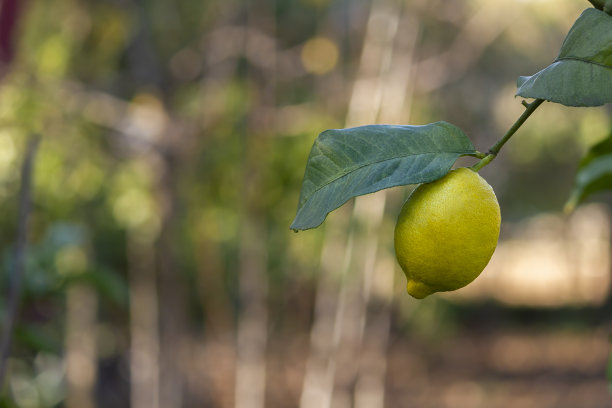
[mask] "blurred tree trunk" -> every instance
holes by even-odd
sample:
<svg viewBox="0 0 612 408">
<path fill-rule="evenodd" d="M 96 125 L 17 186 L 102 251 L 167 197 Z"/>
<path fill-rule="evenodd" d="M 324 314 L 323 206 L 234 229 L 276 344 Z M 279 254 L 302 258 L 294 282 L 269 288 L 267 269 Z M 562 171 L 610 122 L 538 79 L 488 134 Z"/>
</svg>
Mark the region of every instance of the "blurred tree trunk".
<svg viewBox="0 0 612 408">
<path fill-rule="evenodd" d="M 462 22 L 460 31 L 446 49 L 439 53 L 419 61 L 417 68 L 418 73 L 417 92 L 422 93 L 432 92 L 458 80 L 476 64 L 488 47 L 506 30 L 516 22 L 520 20 L 525 9 L 524 4 L 517 2 L 508 2 L 501 8 L 497 2 L 486 2 L 466 20 Z"/>
<path fill-rule="evenodd" d="M 390 318 L 389 304 L 392 294 L 395 265 L 392 255 L 379 250 L 380 229 L 386 201 L 386 191 L 360 197 L 355 200 L 351 229 L 335 226 L 329 220 L 327 228 L 336 236 L 349 233 L 345 246 L 338 245 L 337 238 L 326 241 L 321 261 L 322 275 L 317 295 L 315 320 L 311 335 L 311 350 L 300 404 L 301 408 L 358 406 L 372 408 L 383 407 L 387 340 Z M 412 93 L 408 86 L 412 71 L 412 59 L 417 31 L 416 21 L 403 17 L 400 2 L 390 1 L 374 2 L 370 12 L 360 65 L 354 85 L 346 121 L 346 127 L 375 123 L 398 123 L 405 119 Z M 386 282 L 380 295 L 386 299 L 375 315 L 374 325 L 370 323 L 367 314 L 373 280 L 380 287 L 380 282 Z M 339 258 L 344 258 L 339 290 L 330 292 L 327 266 L 336 263 Z M 347 272 L 353 268 L 360 271 L 361 275 L 351 275 Z M 390 243 L 385 239 L 384 247 Z"/>
<path fill-rule="evenodd" d="M 130 259 L 131 331 L 131 365 L 133 385 L 132 396 L 132 405 L 137 407 L 166 406 L 181 406 L 184 395 L 186 364 L 186 353 L 189 349 L 188 326 L 189 308 L 185 277 L 178 268 L 176 254 L 177 233 L 175 229 L 179 223 L 177 186 L 178 182 L 178 150 L 168 143 L 145 157 L 147 165 L 155 179 L 155 197 L 160 211 L 159 215 L 160 227 L 158 234 L 151 235 L 151 231 L 146 229 L 141 232 L 137 228 L 131 231 L 128 240 L 128 255 Z M 177 141 L 183 134 L 178 123 L 163 130 L 177 133 L 173 135 L 165 135 L 166 142 Z"/>
<path fill-rule="evenodd" d="M 159 280 L 159 291 L 160 307 L 159 313 L 160 321 L 160 401 L 161 407 L 182 406 L 183 396 L 183 389 L 185 384 L 183 364 L 185 359 L 184 353 L 188 348 L 187 338 L 188 334 L 188 293 L 186 286 L 185 277 L 178 268 L 175 252 L 177 237 L 175 227 L 179 225 L 177 184 L 178 186 L 177 167 L 178 158 L 173 154 L 166 154 L 159 163 L 159 198 L 161 206 L 161 231 L 156 245 Z"/>
<path fill-rule="evenodd" d="M 166 364 L 161 365 L 166 343 L 161 340 L 160 330 L 162 326 L 160 312 L 165 306 L 163 297 L 158 286 L 163 284 L 160 278 L 159 257 L 165 258 L 157 253 L 161 237 L 136 228 L 128 232 L 127 250 L 129 267 L 130 317 L 130 365 L 131 387 L 130 392 L 131 408 L 157 408 L 168 406 L 163 404 L 166 400 L 162 395 L 167 396 L 167 386 L 162 389 L 163 379 L 161 374 Z M 126 3 L 129 11 L 134 17 L 135 31 L 127 53 L 127 60 L 134 83 L 144 87 L 159 88 L 161 81 L 161 71 L 158 59 L 153 50 L 150 26 L 145 10 L 146 4 L 141 0 L 131 0 Z M 145 157 L 146 165 L 151 173 L 156 174 L 157 190 L 163 190 L 165 165 L 158 152 L 153 152 L 150 157 Z M 154 144 L 159 137 L 160 128 L 156 130 L 136 135 L 136 140 L 141 139 Z M 161 223 L 167 222 L 167 208 L 162 208 Z M 158 169 L 157 162 L 162 162 L 162 170 Z M 163 194 L 158 193 L 158 200 L 164 199 Z"/>
<path fill-rule="evenodd" d="M 212 237 L 199 231 L 194 238 L 196 251 L 195 260 L 197 267 L 196 282 L 204 323 L 204 333 L 201 339 L 194 339 L 193 349 L 194 359 L 189 362 L 191 371 L 189 381 L 190 391 L 203 406 L 211 406 L 217 408 L 229 408 L 235 405 L 235 384 L 237 364 L 235 305 L 226 281 L 230 271 L 223 256 L 223 244 L 218 241 L 218 237 Z M 228 87 L 238 69 L 238 59 L 223 63 L 221 67 L 211 64 L 201 82 L 203 93 L 213 93 L 217 87 Z M 208 47 L 203 51 L 205 60 L 214 60 L 214 56 L 220 45 L 210 39 L 216 33 L 234 26 L 233 18 L 235 10 L 239 5 L 228 2 L 220 7 L 224 10 L 218 12 L 218 17 L 203 39 L 203 43 Z M 212 209 L 216 204 L 212 199 L 209 203 Z M 195 156 L 192 164 L 202 159 Z M 204 177 L 213 178 L 215 174 L 209 174 Z M 234 166 L 238 164 L 232 163 L 228 166 Z M 224 226 L 224 219 L 220 222 Z"/>
<path fill-rule="evenodd" d="M 386 373 L 387 347 L 391 316 L 390 307 L 393 295 L 394 275 L 397 268 L 394 253 L 384 249 L 393 247 L 393 230 L 382 230 L 381 224 L 384 207 L 385 194 L 375 194 L 370 197 L 363 197 L 359 204 L 365 204 L 361 212 L 360 206 L 356 206 L 355 216 L 363 219 L 364 223 L 372 228 L 364 240 L 364 260 L 355 264 L 363 266 L 363 312 L 359 338 L 360 342 L 359 359 L 355 382 L 354 406 L 358 408 L 384 408 L 385 379 Z M 387 23 L 396 25 L 391 47 L 386 51 L 389 64 L 381 78 L 382 100 L 378 119 L 379 123 L 396 124 L 409 123 L 411 102 L 414 91 L 412 86 L 415 68 L 414 56 L 420 29 L 418 20 L 406 12 L 390 9 L 388 15 L 398 16 Z M 378 195 L 382 203 L 377 204 L 373 198 Z"/>
<path fill-rule="evenodd" d="M 159 306 L 155 270 L 154 249 L 149 237 L 145 234 L 140 234 L 136 231 L 132 231 L 128 234 L 127 251 L 128 256 L 130 303 L 130 343 L 131 408 L 159 408 L 159 374 L 160 367 L 159 360 L 159 339 L 158 310 Z"/>
<path fill-rule="evenodd" d="M 247 78 L 257 91 L 253 92 L 250 111 L 246 118 L 244 149 L 241 221 L 239 260 L 239 280 L 240 312 L 237 329 L 237 350 L 235 396 L 235 408 L 265 408 L 266 374 L 267 363 L 266 354 L 268 338 L 268 309 L 267 302 L 268 288 L 267 265 L 267 234 L 265 222 L 265 212 L 261 210 L 261 198 L 264 193 L 260 174 L 262 146 L 266 143 L 257 124 L 262 109 L 273 107 L 275 102 L 275 52 L 270 57 L 271 72 L 256 72 L 250 61 L 247 70 Z M 244 40 L 244 56 L 255 56 L 259 51 L 249 32 L 258 28 L 270 32 L 275 32 L 275 0 L 257 3 L 253 0 L 245 0 L 246 24 L 246 34 Z"/>
<path fill-rule="evenodd" d="M 152 23 L 147 9 L 152 6 L 144 0 L 131 0 L 130 5 L 136 18 L 136 29 L 127 57 L 134 81 L 144 89 L 152 89 L 162 94 L 159 103 L 165 125 L 142 136 L 153 143 L 155 150 L 148 158 L 148 164 L 155 176 L 155 192 L 160 214 L 160 231 L 153 245 L 153 257 L 157 281 L 157 305 L 154 304 L 152 293 L 145 293 L 153 288 L 142 281 L 143 299 L 149 299 L 152 307 L 157 306 L 158 328 L 158 365 L 151 360 L 152 368 L 158 367 L 158 389 L 152 392 L 158 392 L 160 407 L 179 407 L 183 405 L 185 387 L 186 359 L 185 353 L 188 348 L 188 326 L 189 320 L 188 294 L 184 274 L 179 270 L 176 253 L 176 245 L 178 234 L 176 229 L 180 222 L 177 190 L 179 166 L 182 158 L 181 145 L 188 135 L 178 122 L 173 122 L 172 114 L 166 110 L 166 103 L 169 99 L 168 79 L 164 65 L 157 53 L 151 30 Z M 155 342 L 152 338 L 154 326 L 150 321 L 147 331 L 151 344 L 150 357 L 155 350 Z M 154 384 L 156 380 L 148 379 Z M 154 318 L 151 313 L 148 318 Z"/>
<path fill-rule="evenodd" d="M 66 334 L 65 340 L 67 393 L 66 408 L 95 408 L 94 388 L 97 375 L 97 354 L 96 333 L 98 294 L 87 284 L 74 284 L 66 290 Z"/>
<path fill-rule="evenodd" d="M 241 303 L 241 312 L 238 323 L 237 340 L 237 351 L 235 397 L 235 408 L 263 408 L 265 404 L 266 367 L 267 323 L 267 309 L 266 300 L 267 292 L 265 230 L 254 218 L 253 214 L 247 209 L 242 224 L 240 259 L 240 278 L 239 287 Z"/>
<path fill-rule="evenodd" d="M 234 345 L 235 334 L 234 315 L 224 282 L 224 271 L 220 255 L 221 249 L 217 243 L 199 234 L 196 238 L 197 286 L 204 318 L 204 334 L 203 339 L 194 339 L 193 351 L 195 359 L 190 362 L 191 373 L 189 377 L 190 393 L 197 397 L 201 403 L 206 402 L 212 407 L 229 408 L 233 405 L 233 390 L 231 386 L 234 376 L 236 352 Z M 201 379 L 206 379 L 205 384 Z"/>
</svg>

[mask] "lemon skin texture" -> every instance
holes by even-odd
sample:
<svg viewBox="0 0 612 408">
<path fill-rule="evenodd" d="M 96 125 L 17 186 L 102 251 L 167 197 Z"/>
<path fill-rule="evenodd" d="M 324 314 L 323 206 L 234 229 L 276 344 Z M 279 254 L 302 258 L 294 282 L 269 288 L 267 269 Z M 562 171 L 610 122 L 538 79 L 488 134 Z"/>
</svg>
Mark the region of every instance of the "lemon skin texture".
<svg viewBox="0 0 612 408">
<path fill-rule="evenodd" d="M 498 243 L 501 220 L 500 208 L 492 187 L 476 172 L 468 168 L 460 168 L 450 172 L 444 177 L 433 182 L 420 185 L 412 194 L 401 210 L 395 229 L 394 239 L 396 256 L 408 280 L 407 291 L 413 297 L 421 299 L 435 292 L 455 290 L 465 286 L 477 278 L 488 263 Z"/>
</svg>

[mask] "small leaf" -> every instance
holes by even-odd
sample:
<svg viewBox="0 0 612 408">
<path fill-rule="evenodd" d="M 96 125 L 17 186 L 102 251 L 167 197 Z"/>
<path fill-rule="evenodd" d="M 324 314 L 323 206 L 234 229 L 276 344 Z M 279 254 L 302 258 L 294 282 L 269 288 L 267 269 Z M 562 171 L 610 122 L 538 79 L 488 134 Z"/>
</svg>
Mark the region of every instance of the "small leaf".
<svg viewBox="0 0 612 408">
<path fill-rule="evenodd" d="M 564 41 L 557 59 L 548 67 L 532 76 L 519 77 L 517 81 L 517 95 L 521 97 L 542 99 L 562 104 L 568 106 L 598 106 L 612 101 L 612 17 L 602 11 L 592 8 L 586 9 L 573 25 Z"/>
<path fill-rule="evenodd" d="M 471 142 L 459 128 L 446 122 L 437 122 L 423 126 L 372 125 L 338 130 L 328 130 L 321 133 L 315 142 L 309 156 L 303 181 L 297 214 L 291 226 L 292 230 L 303 230 L 317 227 L 324 221 L 328 213 L 339 207 L 353 197 L 370 193 L 383 189 L 401 185 L 431 182 L 445 175 L 459 156 L 477 153 Z"/>
<path fill-rule="evenodd" d="M 607 138 L 592 147 L 580 162 L 579 166 L 570 197 L 565 206 L 566 213 L 571 211 L 585 199 L 592 194 L 606 190 L 612 189 L 612 132 Z"/>
</svg>

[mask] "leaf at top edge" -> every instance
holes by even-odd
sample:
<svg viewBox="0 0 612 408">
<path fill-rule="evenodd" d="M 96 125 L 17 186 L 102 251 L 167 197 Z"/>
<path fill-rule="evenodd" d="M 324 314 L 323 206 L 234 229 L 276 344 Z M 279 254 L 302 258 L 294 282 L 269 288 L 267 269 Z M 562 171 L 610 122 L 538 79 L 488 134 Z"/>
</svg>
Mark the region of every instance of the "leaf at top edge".
<svg viewBox="0 0 612 408">
<path fill-rule="evenodd" d="M 569 106 L 598 106 L 612 101 L 612 16 L 593 8 L 589 8 L 583 12 L 573 25 L 564 41 L 557 59 L 550 66 L 531 76 L 519 77 L 517 81 L 517 95 L 522 97 L 543 99 Z"/>
<path fill-rule="evenodd" d="M 307 163 L 300 196 L 297 214 L 291 226 L 293 230 L 303 230 L 317 227 L 325 220 L 327 214 L 339 207 L 353 197 L 400 185 L 414 184 L 433 181 L 445 175 L 450 169 L 459 156 L 477 153 L 472 143 L 460 129 L 448 122 L 437 122 L 422 126 L 373 125 L 345 129 L 329 130 L 322 132 L 313 145 Z"/>
</svg>

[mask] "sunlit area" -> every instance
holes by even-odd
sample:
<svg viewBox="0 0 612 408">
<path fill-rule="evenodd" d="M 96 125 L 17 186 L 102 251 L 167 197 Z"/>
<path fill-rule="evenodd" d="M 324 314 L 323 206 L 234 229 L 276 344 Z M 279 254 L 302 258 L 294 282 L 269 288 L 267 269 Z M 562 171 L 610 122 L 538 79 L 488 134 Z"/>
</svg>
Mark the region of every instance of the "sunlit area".
<svg viewBox="0 0 612 408">
<path fill-rule="evenodd" d="M 592 205 L 582 207 L 570 216 L 559 214 L 541 214 L 530 218 L 515 225 L 504 225 L 504 229 L 513 235 L 501 240 L 491 261 L 479 279 L 471 285 L 450 297 L 475 299 L 490 298 L 509 304 L 539 307 L 584 306 L 589 305 L 599 306 L 605 302 L 609 295 L 610 285 L 610 219 L 606 207 Z"/>
<path fill-rule="evenodd" d="M 400 210 L 417 185 L 399 186 L 352 198 L 327 215 L 320 226 L 295 233 L 290 228 L 301 202 L 302 181 L 311 149 L 320 132 L 372 124 L 423 125 L 445 120 L 461 129 L 480 153 L 459 157 L 454 168 L 476 165 L 530 105 L 517 95 L 517 77 L 535 74 L 555 61 L 569 28 L 591 3 L 585 0 L 429 0 L 93 1 L 85 2 L 0 0 L 0 359 L 0 407 L 23 408 L 401 408 L 603 408 L 612 406 L 610 339 L 612 331 L 612 196 L 598 187 L 578 206 L 569 201 L 577 175 L 592 147 L 612 135 L 612 105 L 576 108 L 545 101 L 479 174 L 493 187 L 501 212 L 501 231 L 495 252 L 483 272 L 467 287 L 416 299 L 407 294 L 407 280 L 396 258 L 393 235 Z M 610 187 L 611 165 L 602 184 Z"/>
</svg>

